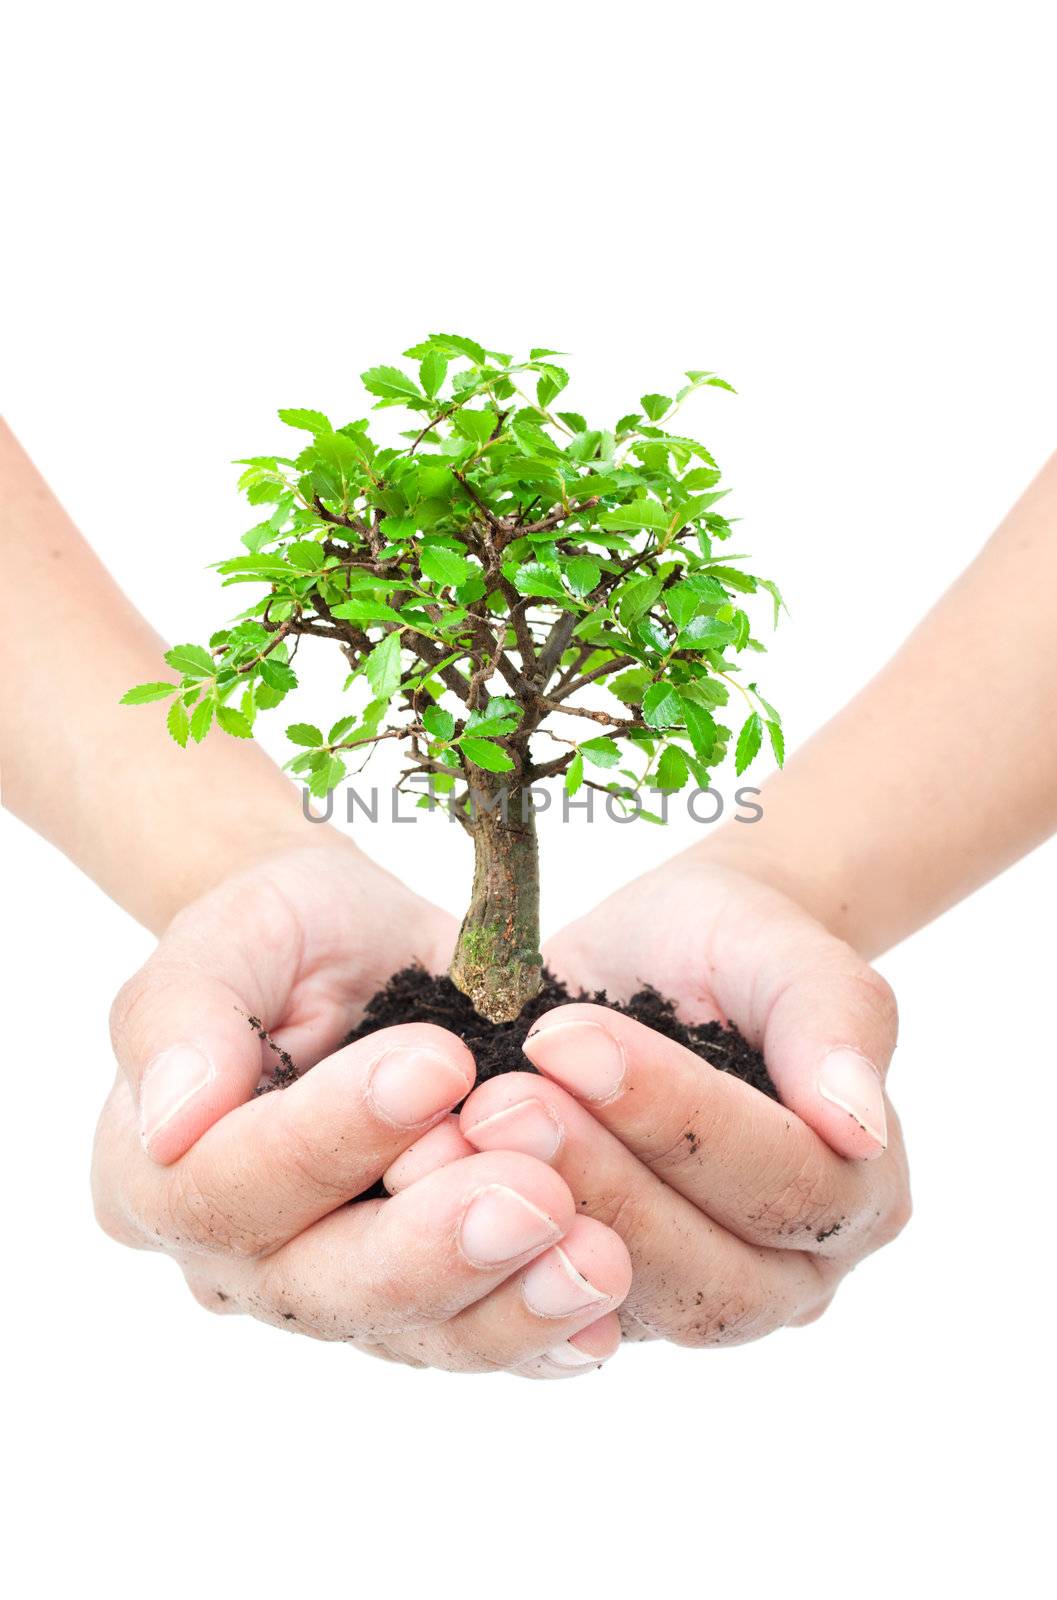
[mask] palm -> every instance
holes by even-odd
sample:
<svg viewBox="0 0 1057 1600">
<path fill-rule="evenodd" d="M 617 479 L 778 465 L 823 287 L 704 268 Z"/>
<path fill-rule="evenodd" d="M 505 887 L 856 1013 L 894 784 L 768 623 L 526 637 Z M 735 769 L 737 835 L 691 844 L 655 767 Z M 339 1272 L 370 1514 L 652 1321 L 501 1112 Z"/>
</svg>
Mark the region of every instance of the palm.
<svg viewBox="0 0 1057 1600">
<path fill-rule="evenodd" d="M 394 971 L 415 961 L 434 971 L 445 966 L 456 931 L 454 921 L 340 840 L 319 847 L 289 851 L 227 881 L 177 919 L 172 932 L 191 937 L 198 948 L 224 948 L 228 956 L 231 986 L 252 1015 L 258 1016 L 278 1046 L 290 1052 L 299 1067 L 309 1066 L 338 1046 L 368 1001 Z"/>
<path fill-rule="evenodd" d="M 615 1000 L 625 1000 L 647 984 L 674 1001 L 688 1022 L 733 1016 L 738 988 L 731 967 L 737 962 L 739 979 L 746 977 L 746 964 L 766 949 L 766 924 L 773 919 L 775 894 L 750 880 L 724 870 L 699 867 L 677 875 L 666 869 L 646 875 L 616 893 L 584 917 L 566 926 L 546 944 L 545 958 L 549 967 L 575 991 L 605 991 Z"/>
</svg>

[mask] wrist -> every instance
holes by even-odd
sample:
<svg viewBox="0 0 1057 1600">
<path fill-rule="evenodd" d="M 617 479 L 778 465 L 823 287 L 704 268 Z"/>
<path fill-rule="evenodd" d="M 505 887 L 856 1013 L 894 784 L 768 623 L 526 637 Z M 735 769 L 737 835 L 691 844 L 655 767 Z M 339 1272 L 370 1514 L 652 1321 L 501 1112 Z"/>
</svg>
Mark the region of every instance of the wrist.
<svg viewBox="0 0 1057 1600">
<path fill-rule="evenodd" d="M 211 818 L 208 830 L 197 836 L 193 850 L 182 840 L 173 844 L 168 872 L 158 873 L 152 888 L 152 904 L 145 907 L 140 919 L 158 933 L 183 909 L 226 879 L 294 851 L 338 850 L 351 863 L 360 863 L 365 873 L 380 872 L 352 840 L 328 824 L 304 816 L 299 792 L 281 778 L 282 791 L 269 782 L 255 795 L 240 794 L 237 815 L 222 811 Z"/>
<path fill-rule="evenodd" d="M 843 857 L 838 841 L 828 845 L 805 829 L 795 833 L 784 829 L 776 816 L 769 827 L 766 817 L 755 825 L 730 823 L 713 837 L 690 848 L 674 861 L 721 867 L 737 871 L 780 892 L 808 912 L 836 936 L 863 952 L 876 949 L 869 918 L 869 903 L 851 891 L 855 869 Z"/>
</svg>

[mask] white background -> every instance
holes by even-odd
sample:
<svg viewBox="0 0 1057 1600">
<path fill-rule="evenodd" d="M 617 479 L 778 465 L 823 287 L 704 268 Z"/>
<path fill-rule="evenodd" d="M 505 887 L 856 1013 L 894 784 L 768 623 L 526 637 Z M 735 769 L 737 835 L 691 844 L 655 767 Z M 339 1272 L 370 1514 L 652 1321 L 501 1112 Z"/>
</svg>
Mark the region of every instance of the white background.
<svg viewBox="0 0 1057 1600">
<path fill-rule="evenodd" d="M 86 533 L 141 607 L 168 636 L 202 637 L 227 613 L 209 563 L 230 550 L 246 523 L 228 460 L 279 446 L 278 404 L 362 415 L 356 373 L 439 326 L 512 350 L 544 343 L 574 352 L 571 405 L 615 416 L 692 365 L 719 369 L 741 392 L 700 398 L 691 419 L 725 465 L 757 564 L 780 579 L 793 611 L 762 678 L 797 744 L 867 678 L 981 543 L 1057 439 L 1052 11 L 1044 5 L 599 4 L 300 5 L 26 5 L 5 25 L 2 408 Z M 4 816 L 4 1268 L 8 1452 L 15 1480 L 4 1563 L 25 1563 L 12 1592 L 159 1595 L 670 1593 L 1043 1593 L 1052 1266 L 1054 847 L 1034 857 L 881 963 L 902 999 L 903 1041 L 891 1081 L 915 1161 L 917 1216 L 900 1242 L 856 1273 L 822 1323 L 731 1353 L 628 1348 L 600 1376 L 549 1386 L 409 1372 L 198 1309 L 169 1263 L 120 1251 L 93 1228 L 85 1181 L 93 1120 L 110 1075 L 105 1019 L 112 992 L 149 950 L 149 939 L 49 848 Z M 553 928 L 622 876 L 689 837 L 643 827 L 547 832 L 546 921 Z M 438 820 L 365 842 L 457 909 L 468 863 Z M 325 718 L 338 668 L 324 665 L 304 709 Z"/>
</svg>

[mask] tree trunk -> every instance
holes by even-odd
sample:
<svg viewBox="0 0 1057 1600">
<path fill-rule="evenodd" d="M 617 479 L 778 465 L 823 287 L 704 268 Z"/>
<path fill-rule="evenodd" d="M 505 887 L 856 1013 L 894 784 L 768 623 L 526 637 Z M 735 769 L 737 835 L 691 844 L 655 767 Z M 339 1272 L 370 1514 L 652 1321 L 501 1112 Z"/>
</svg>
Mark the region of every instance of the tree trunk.
<svg viewBox="0 0 1057 1600">
<path fill-rule="evenodd" d="M 542 964 L 539 925 L 539 869 L 535 819 L 530 796 L 517 788 L 503 786 L 494 775 L 476 773 L 472 788 L 473 813 L 468 820 L 475 847 L 475 869 L 471 904 L 462 925 L 450 970 L 452 980 L 472 1001 L 479 1014 L 495 1023 L 514 1021 L 540 988 Z"/>
</svg>

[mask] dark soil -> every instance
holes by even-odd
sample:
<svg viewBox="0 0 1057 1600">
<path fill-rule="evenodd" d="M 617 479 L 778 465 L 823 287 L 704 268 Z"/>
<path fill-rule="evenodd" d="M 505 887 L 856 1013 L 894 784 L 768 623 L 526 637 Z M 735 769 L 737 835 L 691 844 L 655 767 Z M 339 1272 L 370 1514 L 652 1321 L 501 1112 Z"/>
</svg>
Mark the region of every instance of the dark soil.
<svg viewBox="0 0 1057 1600">
<path fill-rule="evenodd" d="M 721 1071 L 732 1073 L 774 1100 L 779 1097 L 768 1073 L 762 1056 L 736 1029 L 714 1021 L 691 1026 L 677 1019 L 673 1003 L 646 986 L 623 1005 L 608 1001 L 605 992 L 573 994 L 545 969 L 540 993 L 528 1004 L 514 1023 L 492 1024 L 483 1019 L 447 976 L 431 976 L 422 967 L 410 966 L 395 974 L 367 1005 L 363 1022 L 347 1036 L 345 1043 L 353 1043 L 381 1029 L 407 1022 L 432 1022 L 460 1036 L 475 1056 L 477 1084 L 507 1071 L 536 1071 L 521 1047 L 534 1021 L 553 1008 L 574 1000 L 606 1005 L 688 1048 Z M 289 1054 L 275 1044 L 257 1016 L 247 1019 L 278 1060 L 269 1079 L 259 1087 L 257 1094 L 288 1088 L 301 1074 Z M 358 1199 L 386 1198 L 387 1193 L 380 1179 Z M 696 1136 L 691 1132 L 686 1135 L 696 1146 Z"/>
<path fill-rule="evenodd" d="M 608 1001 L 605 992 L 574 994 L 545 970 L 542 989 L 513 1023 L 491 1024 L 477 1014 L 469 1001 L 446 976 L 432 976 L 419 966 L 402 969 L 368 1003 L 363 1021 L 347 1038 L 346 1043 L 355 1042 L 380 1029 L 407 1022 L 432 1022 L 460 1036 L 470 1049 L 476 1062 L 478 1084 L 507 1071 L 535 1071 L 521 1047 L 534 1021 L 555 1007 L 576 1000 L 606 1005 L 694 1051 L 719 1070 L 732 1073 L 775 1100 L 779 1098 L 760 1053 L 746 1041 L 737 1029 L 713 1021 L 691 1026 L 678 1020 L 672 1002 L 646 986 L 625 1005 Z"/>
</svg>

